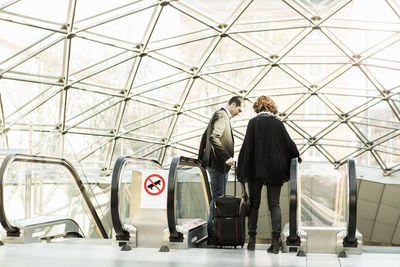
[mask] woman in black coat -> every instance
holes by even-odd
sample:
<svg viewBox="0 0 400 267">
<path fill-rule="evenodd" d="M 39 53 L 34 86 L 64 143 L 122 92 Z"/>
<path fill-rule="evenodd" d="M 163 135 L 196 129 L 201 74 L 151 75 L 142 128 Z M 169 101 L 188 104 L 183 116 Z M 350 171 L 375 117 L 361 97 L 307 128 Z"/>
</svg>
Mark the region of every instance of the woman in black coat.
<svg viewBox="0 0 400 267">
<path fill-rule="evenodd" d="M 248 221 L 248 233 L 249 235 L 248 250 L 255 250 L 255 245 L 258 214 L 261 198 L 261 191 L 264 184 L 267 188 L 268 205 L 271 214 L 272 234 L 272 244 L 268 251 L 277 254 L 280 248 L 281 220 L 281 212 L 279 203 L 280 199 L 280 193 L 283 183 L 289 180 L 290 164 L 291 159 L 299 156 L 299 152 L 295 144 L 289 135 L 281 120 L 276 117 L 277 111 L 277 107 L 273 100 L 266 96 L 261 96 L 253 103 L 253 108 L 257 115 L 249 121 L 243 144 L 241 148 L 238 160 L 238 168 L 237 172 L 239 181 L 248 183 L 249 195 L 251 206 Z"/>
</svg>

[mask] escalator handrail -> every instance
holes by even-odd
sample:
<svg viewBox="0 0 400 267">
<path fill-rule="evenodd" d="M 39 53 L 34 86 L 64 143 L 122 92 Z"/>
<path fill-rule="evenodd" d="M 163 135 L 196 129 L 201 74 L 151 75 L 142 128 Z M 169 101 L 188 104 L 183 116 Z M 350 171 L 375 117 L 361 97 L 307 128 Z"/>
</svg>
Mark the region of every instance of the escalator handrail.
<svg viewBox="0 0 400 267">
<path fill-rule="evenodd" d="M 206 186 L 207 203 L 209 204 L 211 200 L 211 192 L 208 180 L 207 172 L 198 159 L 189 158 L 181 156 L 177 156 L 172 159 L 170 166 L 168 180 L 167 203 L 167 214 L 168 226 L 170 234 L 169 240 L 172 242 L 183 242 L 183 234 L 177 230 L 177 222 L 175 209 L 176 205 L 176 192 L 175 192 L 177 180 L 177 174 L 178 166 L 184 166 L 197 167 L 201 170 L 204 181 L 203 181 Z"/>
<path fill-rule="evenodd" d="M 162 169 L 161 165 L 158 161 L 151 159 L 142 158 L 126 155 L 120 155 L 117 159 L 113 169 L 111 185 L 111 215 L 112 223 L 114 230 L 116 234 L 116 240 L 129 240 L 129 232 L 123 229 L 119 212 L 119 189 L 121 174 L 124 167 L 130 160 L 136 160 L 145 161 L 153 163 L 157 165 Z"/>
<path fill-rule="evenodd" d="M 290 201 L 289 202 L 289 235 L 286 241 L 287 245 L 300 246 L 300 238 L 297 233 L 298 227 L 297 215 L 298 211 L 298 158 L 292 158 L 291 161 L 290 167 L 289 194 Z"/>
<path fill-rule="evenodd" d="M 347 189 L 348 193 L 348 203 L 349 207 L 347 227 L 347 235 L 342 244 L 346 247 L 357 247 L 358 242 L 356 236 L 357 212 L 357 194 L 356 173 L 355 160 L 350 157 L 347 161 L 347 165 L 348 187 Z"/>
<path fill-rule="evenodd" d="M 102 238 L 108 238 L 106 231 L 92 203 L 84 185 L 77 171 L 74 167 L 71 162 L 63 158 L 52 157 L 35 155 L 14 153 L 16 154 L 9 154 L 4 160 L 0 168 L 0 221 L 3 227 L 7 231 L 7 235 L 14 236 L 19 235 L 20 229 L 9 222 L 5 213 L 4 200 L 4 194 L 3 190 L 4 184 L 4 177 L 5 173 L 10 165 L 14 162 L 24 162 L 39 163 L 59 165 L 64 167 L 71 173 L 74 180 L 75 184 L 79 190 L 83 198 L 90 215 L 95 223 L 95 227 L 96 226 L 99 233 Z"/>
</svg>

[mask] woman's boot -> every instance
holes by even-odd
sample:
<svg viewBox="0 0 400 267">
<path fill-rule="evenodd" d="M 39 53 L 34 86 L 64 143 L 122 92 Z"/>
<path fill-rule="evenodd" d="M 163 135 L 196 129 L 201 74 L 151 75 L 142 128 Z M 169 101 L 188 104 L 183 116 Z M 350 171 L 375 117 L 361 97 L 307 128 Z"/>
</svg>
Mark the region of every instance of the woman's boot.
<svg viewBox="0 0 400 267">
<path fill-rule="evenodd" d="M 253 250 L 251 251 L 255 250 L 256 237 L 254 236 L 249 236 L 249 239 L 247 249 L 249 250 Z"/>
</svg>

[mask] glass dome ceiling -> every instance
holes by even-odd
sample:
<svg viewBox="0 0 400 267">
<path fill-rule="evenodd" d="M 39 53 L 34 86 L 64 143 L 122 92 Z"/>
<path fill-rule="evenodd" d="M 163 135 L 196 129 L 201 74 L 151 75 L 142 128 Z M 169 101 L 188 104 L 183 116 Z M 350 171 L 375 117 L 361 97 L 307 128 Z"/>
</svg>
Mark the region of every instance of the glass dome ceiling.
<svg viewBox="0 0 400 267">
<path fill-rule="evenodd" d="M 233 0 L 137 1 L 11 0 L 0 2 L 0 147 L 7 150 L 24 149 L 29 153 L 60 155 L 77 159 L 80 163 L 108 173 L 118 154 L 155 158 L 166 165 L 175 154 L 196 157 L 200 137 L 214 111 L 225 104 L 232 95 L 243 95 L 247 100 L 247 108 L 243 115 L 233 120 L 236 151 L 240 149 L 248 121 L 253 115 L 251 104 L 257 96 L 264 94 L 272 97 L 278 105 L 280 118 L 285 124 L 305 160 L 327 160 L 335 165 L 341 164 L 349 157 L 354 157 L 361 164 L 380 167 L 385 175 L 400 171 L 400 95 L 400 0 L 375 1 L 291 0 L 247 1 Z"/>
</svg>

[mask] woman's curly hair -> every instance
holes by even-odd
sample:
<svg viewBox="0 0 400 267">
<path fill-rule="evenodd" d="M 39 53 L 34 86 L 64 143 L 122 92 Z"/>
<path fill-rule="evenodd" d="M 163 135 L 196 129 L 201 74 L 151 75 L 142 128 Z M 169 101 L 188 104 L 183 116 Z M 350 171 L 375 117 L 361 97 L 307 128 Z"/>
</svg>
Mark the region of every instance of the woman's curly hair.
<svg viewBox="0 0 400 267">
<path fill-rule="evenodd" d="M 268 112 L 270 112 L 276 115 L 278 111 L 278 109 L 275 103 L 272 99 L 267 96 L 262 95 L 256 99 L 253 105 L 253 108 L 256 113 L 259 113 L 263 111 Z"/>
</svg>

